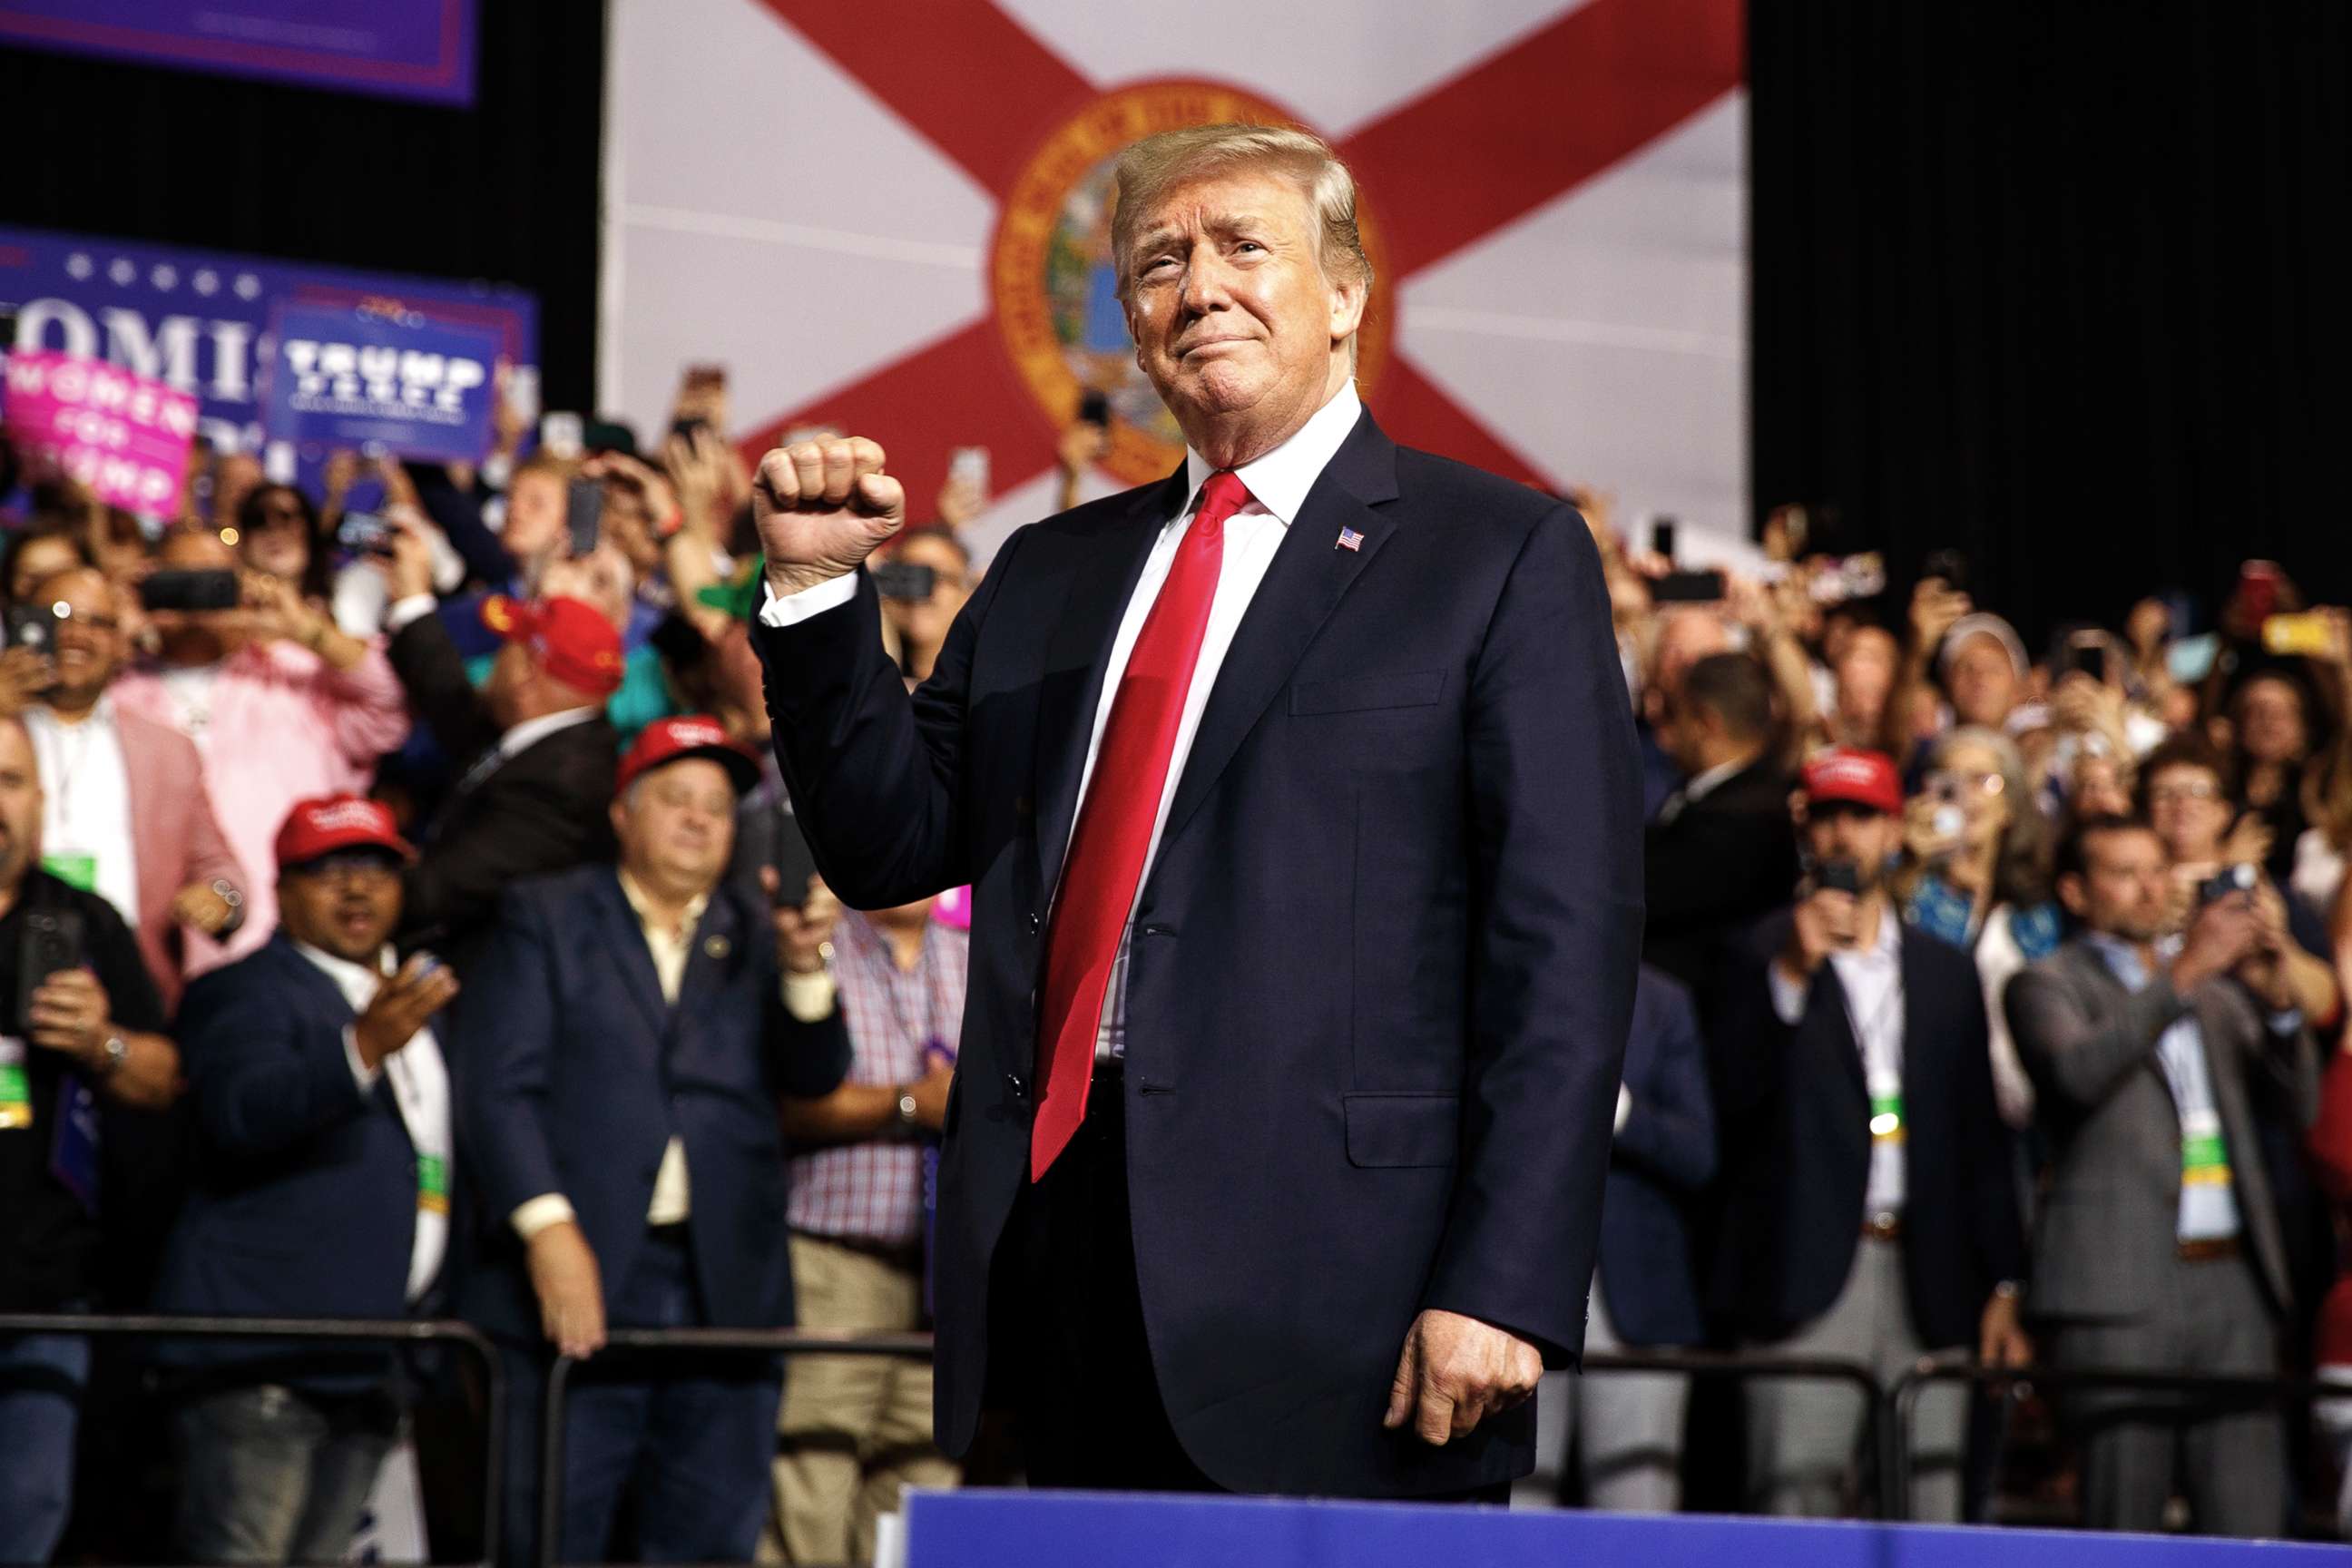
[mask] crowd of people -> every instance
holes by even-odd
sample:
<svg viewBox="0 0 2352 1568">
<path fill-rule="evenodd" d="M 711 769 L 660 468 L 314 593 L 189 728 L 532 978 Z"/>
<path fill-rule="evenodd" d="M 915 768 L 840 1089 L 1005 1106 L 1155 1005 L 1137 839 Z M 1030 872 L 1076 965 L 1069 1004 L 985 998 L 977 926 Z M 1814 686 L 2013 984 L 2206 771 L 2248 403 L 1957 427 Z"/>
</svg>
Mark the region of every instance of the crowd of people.
<svg viewBox="0 0 2352 1568">
<path fill-rule="evenodd" d="M 952 1082 L 968 945 L 955 894 L 891 910 L 845 910 L 814 874 L 772 756 L 750 626 L 761 587 L 723 391 L 690 380 L 657 448 L 600 423 L 577 454 L 535 449 L 512 418 L 482 464 L 427 466 L 336 453 L 310 487 L 269 481 L 251 457 L 199 452 L 178 517 L 142 524 L 45 473 L 9 471 L 0 710 L 0 1313 L 106 1310 L 297 1318 L 463 1317 L 496 1342 L 507 1386 L 503 1547 L 525 1561 L 549 1486 L 566 1560 L 864 1562 L 902 1486 L 958 1482 L 930 1439 L 931 1380 L 919 1361 L 600 1356 L 613 1329 L 925 1326 L 927 1189 Z M 1903 603 L 1869 563 L 1805 552 L 1800 514 L 1774 515 L 1760 572 L 1695 572 L 1626 538 L 1588 494 L 1646 770 L 1648 924 L 1589 1318 L 1589 1349 L 1707 1346 L 1851 1360 L 1890 1380 L 1928 1351 L 2016 1367 L 2352 1375 L 2352 1279 L 2338 1286 L 2337 1224 L 2352 1194 L 2352 1072 L 2338 1051 L 2352 950 L 2352 615 L 2308 606 L 2275 566 L 2252 562 L 2200 628 L 2186 597 L 2140 603 L 2120 628 L 2064 627 L 2038 658 L 1947 552 Z M 460 1373 L 382 1345 L 204 1341 L 131 1352 L 171 1414 L 173 1554 L 192 1563 L 339 1559 L 390 1449 Z M 2305 1434 L 2263 1402 L 2085 1387 L 2062 1395 L 2083 1517 L 2102 1528 L 2160 1529 L 2178 1497 L 2200 1531 L 2277 1535 L 2305 1498 Z M 0 1335 L 0 1562 L 47 1562 L 74 1511 L 83 1413 L 123 1409 L 80 1335 Z M 1679 1507 L 1691 1388 L 1672 1373 L 1565 1378 L 1544 1415 L 1563 1497 L 1617 1510 Z M 1851 1386 L 1768 1378 L 1746 1389 L 1741 1499 L 1759 1511 L 1835 1515 L 1858 1505 L 1867 1410 Z M 910 686 L 927 675 L 981 569 L 957 531 L 987 500 L 956 479 L 887 554 L 885 626 Z M 1987 1518 L 1983 1403 L 1952 1382 L 1919 1402 L 1906 1507 L 1916 1519 Z M 556 1352 L 577 1357 L 561 1478 L 539 1475 L 541 1392 Z M 1079 425 L 1060 444 L 1066 494 L 1099 451 L 1101 431 Z"/>
</svg>

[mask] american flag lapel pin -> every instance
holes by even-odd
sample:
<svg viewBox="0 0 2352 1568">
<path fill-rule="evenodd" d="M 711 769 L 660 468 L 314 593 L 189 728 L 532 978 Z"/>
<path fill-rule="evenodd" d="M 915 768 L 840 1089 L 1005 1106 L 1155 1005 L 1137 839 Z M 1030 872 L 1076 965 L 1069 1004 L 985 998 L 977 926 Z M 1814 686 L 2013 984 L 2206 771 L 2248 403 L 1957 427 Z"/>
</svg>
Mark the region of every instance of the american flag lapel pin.
<svg viewBox="0 0 2352 1568">
<path fill-rule="evenodd" d="M 1335 547 L 1359 552 L 1364 536 L 1359 531 L 1351 528 L 1343 527 L 1340 531 Z"/>
</svg>

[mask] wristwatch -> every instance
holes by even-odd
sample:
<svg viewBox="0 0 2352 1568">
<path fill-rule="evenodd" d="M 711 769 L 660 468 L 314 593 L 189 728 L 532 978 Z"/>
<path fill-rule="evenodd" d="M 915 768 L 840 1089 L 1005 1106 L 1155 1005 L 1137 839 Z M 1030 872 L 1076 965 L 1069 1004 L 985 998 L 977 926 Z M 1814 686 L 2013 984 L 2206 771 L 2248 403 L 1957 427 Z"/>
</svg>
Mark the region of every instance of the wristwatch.
<svg viewBox="0 0 2352 1568">
<path fill-rule="evenodd" d="M 897 1109 L 898 1121 L 904 1126 L 912 1128 L 918 1125 L 918 1101 L 911 1089 L 902 1089 L 898 1099 Z"/>
<path fill-rule="evenodd" d="M 96 1068 L 100 1077 L 111 1078 L 121 1068 L 129 1053 L 128 1042 L 120 1030 L 110 1033 L 101 1044 L 102 1058 Z"/>
</svg>

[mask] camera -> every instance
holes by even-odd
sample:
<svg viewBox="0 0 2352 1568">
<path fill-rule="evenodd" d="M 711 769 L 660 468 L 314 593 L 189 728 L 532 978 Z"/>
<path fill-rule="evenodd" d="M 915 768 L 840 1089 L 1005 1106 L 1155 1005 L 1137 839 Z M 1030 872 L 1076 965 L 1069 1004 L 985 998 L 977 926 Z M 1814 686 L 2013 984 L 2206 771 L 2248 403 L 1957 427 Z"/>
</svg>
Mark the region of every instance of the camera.
<svg viewBox="0 0 2352 1568">
<path fill-rule="evenodd" d="M 153 572 L 140 584 L 139 591 L 142 604 L 150 610 L 205 611 L 236 609 L 241 602 L 241 589 L 236 571 L 225 570 L 169 570 Z"/>
<path fill-rule="evenodd" d="M 47 605 L 18 604 L 7 606 L 5 616 L 5 645 L 10 647 L 28 647 L 44 656 L 53 656 L 56 648 L 58 617 L 53 608 Z"/>
<path fill-rule="evenodd" d="M 25 913 L 20 938 L 16 1033 L 27 1036 L 31 1031 L 30 1009 L 35 993 L 51 975 L 80 967 L 84 956 L 83 922 L 79 911 L 69 909 L 27 908 Z"/>
<path fill-rule="evenodd" d="M 923 601 L 930 598 L 936 586 L 937 575 L 935 568 L 919 563 L 891 561 L 875 563 L 869 569 L 877 592 L 882 597 L 904 601 Z"/>
<path fill-rule="evenodd" d="M 380 516 L 365 512 L 351 512 L 344 516 L 336 530 L 337 543 L 343 549 L 363 554 L 387 555 L 392 554 L 394 529 Z"/>
</svg>

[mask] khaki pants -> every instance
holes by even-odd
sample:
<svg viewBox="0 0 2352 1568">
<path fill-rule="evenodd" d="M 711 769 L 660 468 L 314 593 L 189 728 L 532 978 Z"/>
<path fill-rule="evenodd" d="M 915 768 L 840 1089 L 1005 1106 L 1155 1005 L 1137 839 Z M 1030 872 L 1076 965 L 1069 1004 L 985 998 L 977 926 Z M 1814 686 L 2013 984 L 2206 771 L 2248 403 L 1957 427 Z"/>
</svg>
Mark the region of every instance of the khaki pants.
<svg viewBox="0 0 2352 1568">
<path fill-rule="evenodd" d="M 771 1517 L 760 1541 L 759 1562 L 829 1564 L 872 1562 L 877 1515 L 896 1510 L 903 1487 L 951 1488 L 961 1473 L 933 1445 L 932 1369 L 925 1363 L 902 1357 L 795 1357 L 790 1359 L 779 1419 Z M 874 1332 L 912 1331 L 919 1327 L 921 1274 L 822 1238 L 796 1234 L 789 1240 L 800 1328 Z"/>
</svg>

